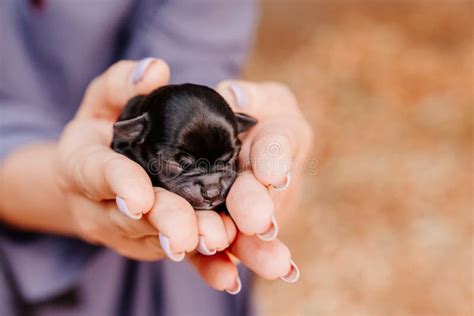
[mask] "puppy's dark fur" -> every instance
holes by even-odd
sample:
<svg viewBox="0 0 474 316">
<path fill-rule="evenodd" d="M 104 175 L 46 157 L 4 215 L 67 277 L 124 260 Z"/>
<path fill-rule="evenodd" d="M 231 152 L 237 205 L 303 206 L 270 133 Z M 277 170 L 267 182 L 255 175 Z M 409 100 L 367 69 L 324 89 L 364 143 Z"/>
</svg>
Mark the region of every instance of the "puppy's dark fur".
<svg viewBox="0 0 474 316">
<path fill-rule="evenodd" d="M 239 113 L 234 113 L 224 99 L 213 89 L 195 84 L 168 85 L 160 88 L 145 96 L 139 96 L 130 100 L 114 126 L 114 134 L 112 144 L 113 149 L 137 162 L 146 170 L 152 181 L 153 185 L 165 188 L 182 196 L 197 210 L 214 209 L 223 203 L 229 190 L 237 175 L 237 162 L 241 144 L 237 134 L 243 132 L 255 125 L 257 121 L 252 117 Z"/>
</svg>

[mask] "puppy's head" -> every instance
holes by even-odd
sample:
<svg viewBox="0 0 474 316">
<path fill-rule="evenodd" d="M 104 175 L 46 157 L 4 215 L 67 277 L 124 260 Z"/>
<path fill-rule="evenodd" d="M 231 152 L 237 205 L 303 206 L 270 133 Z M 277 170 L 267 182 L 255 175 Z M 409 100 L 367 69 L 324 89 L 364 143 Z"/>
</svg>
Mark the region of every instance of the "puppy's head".
<svg viewBox="0 0 474 316">
<path fill-rule="evenodd" d="M 237 175 L 237 162 L 241 144 L 238 135 L 256 124 L 256 120 L 246 115 L 233 112 L 225 100 L 215 91 L 207 87 L 191 84 L 163 86 L 149 95 L 132 99 L 119 120 L 114 126 L 114 137 L 113 148 L 141 164 L 150 176 L 154 185 L 163 187 L 184 197 L 196 209 L 212 209 L 223 203 L 229 190 Z"/>
</svg>

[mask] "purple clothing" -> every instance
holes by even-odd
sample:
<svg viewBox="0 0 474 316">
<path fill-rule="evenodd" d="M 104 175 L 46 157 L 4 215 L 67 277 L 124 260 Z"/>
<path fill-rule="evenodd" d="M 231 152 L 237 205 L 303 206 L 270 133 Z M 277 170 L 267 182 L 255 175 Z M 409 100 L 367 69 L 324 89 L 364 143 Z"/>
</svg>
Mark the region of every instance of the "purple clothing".
<svg viewBox="0 0 474 316">
<path fill-rule="evenodd" d="M 234 77 L 247 53 L 256 18 L 256 7 L 253 0 L 199 0 L 195 1 L 121 0 L 33 1 L 1 0 L 0 8 L 0 160 L 21 145 L 58 137 L 65 123 L 71 119 L 77 109 L 87 84 L 115 61 L 122 59 L 139 59 L 150 56 L 162 58 L 170 64 L 173 83 L 191 82 L 214 86 L 220 80 Z M 242 269 L 240 273 L 244 287 L 239 295 L 233 296 L 213 290 L 204 284 L 188 263 L 174 263 L 164 260 L 157 263 L 147 263 L 128 260 L 107 249 L 64 237 L 13 230 L 0 223 L 0 315 L 10 315 L 16 312 L 46 315 L 244 315 L 249 313 L 249 273 Z"/>
</svg>

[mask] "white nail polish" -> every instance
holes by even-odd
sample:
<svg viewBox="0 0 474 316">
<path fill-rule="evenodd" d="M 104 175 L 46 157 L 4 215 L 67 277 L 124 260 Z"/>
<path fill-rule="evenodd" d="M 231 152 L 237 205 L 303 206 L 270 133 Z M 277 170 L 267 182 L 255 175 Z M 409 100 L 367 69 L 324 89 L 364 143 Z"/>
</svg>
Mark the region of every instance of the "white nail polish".
<svg viewBox="0 0 474 316">
<path fill-rule="evenodd" d="M 150 57 L 142 59 L 138 62 L 134 69 L 132 73 L 132 77 L 131 79 L 133 84 L 136 84 L 141 81 L 146 71 L 146 70 L 152 62 L 156 60 L 156 58 Z"/>
<path fill-rule="evenodd" d="M 198 252 L 204 255 L 209 256 L 216 254 L 217 250 L 217 249 L 210 251 L 205 243 L 205 240 L 203 236 L 199 236 L 199 241 L 197 249 Z"/>
<path fill-rule="evenodd" d="M 260 234 L 257 234 L 257 237 L 264 241 L 270 241 L 275 239 L 278 235 L 279 229 L 277 221 L 275 216 L 272 216 L 271 222 L 272 224 L 270 228 L 265 232 Z"/>
<path fill-rule="evenodd" d="M 119 211 L 128 217 L 134 220 L 139 220 L 142 218 L 142 214 L 131 214 L 126 203 L 124 199 L 118 196 L 116 196 L 116 204 L 118 208 Z"/>
<path fill-rule="evenodd" d="M 232 295 L 234 295 L 238 294 L 241 290 L 242 286 L 241 281 L 239 277 L 238 275 L 235 283 L 234 288 L 230 289 L 227 289 L 226 292 Z"/>
<path fill-rule="evenodd" d="M 245 107 L 247 103 L 246 100 L 245 94 L 241 87 L 236 83 L 231 83 L 229 86 L 229 88 L 233 94 L 235 98 L 237 107 L 241 108 Z"/>
<path fill-rule="evenodd" d="M 280 277 L 281 280 L 288 283 L 294 283 L 298 280 L 300 276 L 300 272 L 297 266 L 294 262 L 295 261 L 291 260 L 291 264 L 290 271 L 284 276 Z"/>
<path fill-rule="evenodd" d="M 274 186 L 272 185 L 273 190 L 278 192 L 286 190 L 289 186 L 291 181 L 291 173 L 289 170 L 286 177 L 286 183 L 280 186 Z"/>
<path fill-rule="evenodd" d="M 185 252 L 184 251 L 179 253 L 172 253 L 171 249 L 170 244 L 169 238 L 164 235 L 160 233 L 159 234 L 159 239 L 161 246 L 162 249 L 169 259 L 176 262 L 179 262 L 183 260 L 185 256 Z"/>
</svg>

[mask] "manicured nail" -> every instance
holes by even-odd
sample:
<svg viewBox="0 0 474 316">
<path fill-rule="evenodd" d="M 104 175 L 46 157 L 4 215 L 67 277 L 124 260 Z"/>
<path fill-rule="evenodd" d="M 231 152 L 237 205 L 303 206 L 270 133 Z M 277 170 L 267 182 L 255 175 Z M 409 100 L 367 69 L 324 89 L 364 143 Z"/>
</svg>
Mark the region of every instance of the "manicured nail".
<svg viewBox="0 0 474 316">
<path fill-rule="evenodd" d="M 300 276 L 300 272 L 293 260 L 291 260 L 291 264 L 290 271 L 284 276 L 280 277 L 281 280 L 288 283 L 294 283 L 298 280 Z"/>
<path fill-rule="evenodd" d="M 282 191 L 286 190 L 289 186 L 291 181 L 291 173 L 289 170 L 286 177 L 286 180 L 284 184 L 279 186 L 274 186 L 272 185 L 274 191 Z"/>
<path fill-rule="evenodd" d="M 204 237 L 200 235 L 199 240 L 199 241 L 197 249 L 198 252 L 204 255 L 209 256 L 216 254 L 217 250 L 217 249 L 210 251 L 205 243 Z"/>
<path fill-rule="evenodd" d="M 260 234 L 257 234 L 257 237 L 264 241 L 271 241 L 275 239 L 277 237 L 279 229 L 277 221 L 275 216 L 272 216 L 270 228 L 265 232 Z"/>
<path fill-rule="evenodd" d="M 184 251 L 179 253 L 172 253 L 170 246 L 170 243 L 169 238 L 164 235 L 160 233 L 159 234 L 159 238 L 162 249 L 169 259 L 173 260 L 171 261 L 179 262 L 183 260 L 185 256 L 185 252 Z"/>
<path fill-rule="evenodd" d="M 226 292 L 232 295 L 234 295 L 238 294 L 241 290 L 242 285 L 239 276 L 237 276 L 234 287 L 231 289 L 227 289 Z"/>
<path fill-rule="evenodd" d="M 128 217 L 135 220 L 139 220 L 142 218 L 142 214 L 131 214 L 126 203 L 124 199 L 118 196 L 116 196 L 116 203 L 119 210 L 122 213 Z"/>
<path fill-rule="evenodd" d="M 245 94 L 242 88 L 236 83 L 231 83 L 229 86 L 229 88 L 234 95 L 236 102 L 237 107 L 242 108 L 246 106 L 247 104 Z"/>
<path fill-rule="evenodd" d="M 151 63 L 156 60 L 156 58 L 150 57 L 142 59 L 138 62 L 133 71 L 132 76 L 132 84 L 136 84 L 141 81 L 146 71 L 146 70 Z"/>
</svg>

